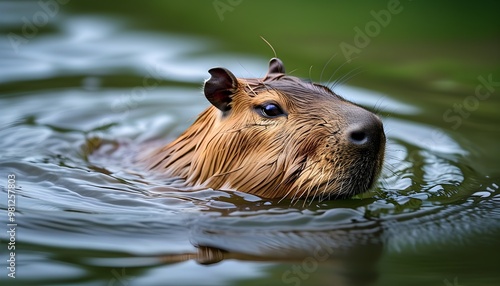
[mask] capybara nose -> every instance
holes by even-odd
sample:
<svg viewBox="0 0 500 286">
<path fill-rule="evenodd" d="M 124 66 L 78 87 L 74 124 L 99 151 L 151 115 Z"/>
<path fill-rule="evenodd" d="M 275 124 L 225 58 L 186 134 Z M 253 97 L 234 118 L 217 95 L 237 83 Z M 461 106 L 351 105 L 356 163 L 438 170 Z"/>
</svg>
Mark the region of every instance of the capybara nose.
<svg viewBox="0 0 500 286">
<path fill-rule="evenodd" d="M 382 122 L 379 118 L 370 112 L 363 109 L 357 111 L 355 117 L 348 121 L 351 121 L 345 132 L 346 140 L 352 147 L 361 148 L 366 148 L 377 152 L 385 139 Z"/>
</svg>

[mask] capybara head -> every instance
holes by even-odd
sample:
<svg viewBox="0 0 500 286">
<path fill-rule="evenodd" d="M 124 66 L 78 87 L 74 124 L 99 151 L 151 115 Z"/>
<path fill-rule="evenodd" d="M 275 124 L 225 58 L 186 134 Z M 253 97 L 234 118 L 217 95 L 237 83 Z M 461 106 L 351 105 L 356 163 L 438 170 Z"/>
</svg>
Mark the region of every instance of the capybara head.
<svg viewBox="0 0 500 286">
<path fill-rule="evenodd" d="M 183 177 L 188 185 L 199 185 L 216 189 L 230 189 L 253 194 L 267 198 L 286 198 L 295 199 L 317 197 L 321 199 L 346 197 L 364 192 L 371 188 L 380 172 L 384 156 L 385 138 L 382 123 L 376 115 L 344 99 L 324 86 L 286 75 L 283 63 L 276 57 L 270 61 L 268 73 L 264 78 L 237 78 L 225 68 L 210 68 L 211 78 L 205 82 L 204 94 L 212 105 L 176 140 L 149 156 L 149 166 L 173 176 Z"/>
</svg>

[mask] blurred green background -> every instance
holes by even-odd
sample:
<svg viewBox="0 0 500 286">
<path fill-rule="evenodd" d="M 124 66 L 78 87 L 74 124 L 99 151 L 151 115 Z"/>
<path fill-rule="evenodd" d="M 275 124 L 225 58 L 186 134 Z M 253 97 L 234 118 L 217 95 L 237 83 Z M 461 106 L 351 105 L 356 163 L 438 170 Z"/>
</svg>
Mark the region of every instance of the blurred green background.
<svg viewBox="0 0 500 286">
<path fill-rule="evenodd" d="M 487 73 L 498 73 L 500 69 L 500 3 L 496 1 L 391 1 L 384 0 L 368 1 L 264 1 L 232 0 L 204 1 L 146 1 L 140 2 L 130 0 L 117 2 L 82 1 L 73 3 L 68 8 L 76 8 L 80 12 L 89 12 L 122 15 L 126 13 L 138 20 L 132 24 L 136 28 L 174 32 L 184 34 L 195 34 L 219 40 L 221 50 L 263 55 L 272 58 L 273 53 L 260 37 L 264 37 L 274 48 L 278 56 L 288 63 L 288 70 L 312 66 L 311 72 L 302 68 L 296 72 L 302 76 L 312 75 L 312 79 L 318 79 L 325 64 L 336 54 L 328 68 L 337 68 L 346 61 L 340 45 L 346 43 L 355 46 L 356 27 L 365 32 L 371 22 L 378 22 L 373 15 L 392 9 L 389 20 L 385 26 L 379 25 L 379 33 L 373 25 L 367 29 L 373 31 L 368 44 L 352 55 L 355 59 L 344 67 L 344 72 L 359 67 L 364 71 L 350 80 L 353 85 L 376 86 L 397 83 L 412 89 L 426 89 L 420 82 L 448 87 L 458 83 L 475 85 L 478 74 Z"/>
</svg>

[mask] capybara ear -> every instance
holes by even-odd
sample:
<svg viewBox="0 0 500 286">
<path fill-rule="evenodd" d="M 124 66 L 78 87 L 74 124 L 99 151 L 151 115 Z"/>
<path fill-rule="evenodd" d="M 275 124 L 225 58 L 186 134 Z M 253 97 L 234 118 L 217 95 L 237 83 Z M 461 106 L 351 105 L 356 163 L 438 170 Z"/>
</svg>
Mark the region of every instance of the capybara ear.
<svg viewBox="0 0 500 286">
<path fill-rule="evenodd" d="M 213 68 L 208 71 L 211 75 L 211 78 L 205 82 L 204 89 L 205 95 L 209 102 L 217 108 L 222 111 L 227 111 L 231 109 L 230 104 L 232 100 L 232 95 L 237 91 L 238 83 L 236 77 L 228 70 L 224 68 Z"/>
<path fill-rule="evenodd" d="M 272 58 L 269 63 L 269 69 L 267 75 L 279 73 L 283 74 L 285 73 L 285 69 L 283 63 L 280 59 L 276 58 Z"/>
</svg>

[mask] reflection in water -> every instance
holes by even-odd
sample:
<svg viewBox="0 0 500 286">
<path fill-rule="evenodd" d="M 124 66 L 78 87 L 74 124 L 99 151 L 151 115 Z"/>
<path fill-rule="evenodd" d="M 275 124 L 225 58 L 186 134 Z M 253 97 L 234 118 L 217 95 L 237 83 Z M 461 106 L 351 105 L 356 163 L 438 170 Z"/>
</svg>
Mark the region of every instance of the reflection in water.
<svg viewBox="0 0 500 286">
<path fill-rule="evenodd" d="M 196 230 L 193 240 L 198 245 L 197 252 L 165 256 L 161 258 L 164 263 L 172 263 L 192 259 L 201 264 L 208 264 L 217 263 L 223 260 L 236 259 L 242 261 L 278 261 L 285 262 L 291 266 L 283 272 L 281 279 L 284 284 L 299 283 L 322 268 L 328 269 L 328 282 L 323 285 L 331 285 L 334 281 L 336 285 L 369 285 L 376 280 L 376 264 L 382 252 L 382 243 L 380 237 L 381 228 L 375 225 L 365 225 L 357 229 L 344 229 L 308 231 L 268 231 L 255 229 L 243 228 L 239 231 L 233 228 L 225 231 L 219 230 L 218 223 L 210 229 L 201 228 Z M 223 249 L 204 245 L 219 245 Z"/>
<path fill-rule="evenodd" d="M 394 117 L 384 120 L 388 136 L 387 161 L 378 189 L 349 200 L 316 202 L 306 205 L 266 200 L 242 193 L 205 189 L 197 190 L 180 188 L 176 178 L 155 177 L 131 164 L 135 153 L 160 141 L 175 138 L 207 105 L 198 90 L 209 67 L 225 66 L 242 76 L 257 77 L 268 60 L 239 55 L 203 54 L 213 43 L 206 39 L 129 31 L 125 34 L 123 22 L 97 17 L 61 17 L 52 22 L 58 29 L 37 35 L 15 55 L 4 38 L 0 39 L 0 45 L 7 56 L 0 57 L 0 81 L 5 91 L 0 99 L 0 150 L 0 179 L 15 172 L 20 186 L 17 190 L 19 231 L 19 257 L 23 257 L 18 283 L 67 284 L 75 282 L 105 284 L 116 283 L 119 277 L 126 276 L 136 285 L 161 285 L 168 276 L 169 281 L 194 285 L 206 284 L 209 276 L 217 285 L 234 284 L 244 280 L 265 279 L 267 284 L 366 285 L 379 281 L 381 264 L 386 263 L 386 257 L 401 252 L 411 257 L 410 247 L 440 247 L 456 243 L 472 251 L 486 234 L 497 234 L 495 223 L 500 217 L 498 186 L 468 166 L 464 159 L 470 154 L 449 135 L 431 126 Z M 337 91 L 353 101 L 397 115 L 418 117 L 421 110 L 385 96 L 350 87 L 340 87 Z M 0 196 L 1 216 L 6 217 L 7 191 L 1 186 Z M 155 80 L 144 86 L 143 81 L 149 75 Z M 146 90 L 144 95 L 134 94 L 134 88 Z M 498 246 L 498 242 L 488 241 L 485 246 Z M 5 232 L 0 232 L 2 243 L 7 239 Z"/>
</svg>

